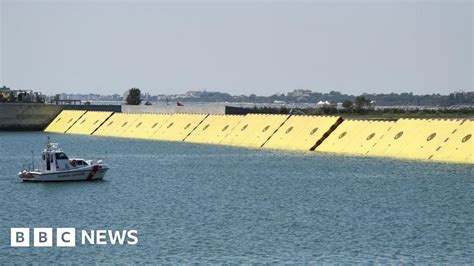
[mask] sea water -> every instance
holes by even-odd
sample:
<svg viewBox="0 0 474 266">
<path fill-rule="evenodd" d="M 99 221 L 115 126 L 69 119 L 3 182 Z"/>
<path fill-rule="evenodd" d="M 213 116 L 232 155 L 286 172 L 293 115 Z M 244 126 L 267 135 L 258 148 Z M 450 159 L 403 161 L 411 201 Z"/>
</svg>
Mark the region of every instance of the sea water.
<svg viewBox="0 0 474 266">
<path fill-rule="evenodd" d="M 59 134 L 51 134 L 52 142 L 59 142 L 68 155 L 90 159 L 104 159 L 110 166 L 104 181 L 45 183 L 21 183 L 16 176 L 22 165 L 31 163 L 31 150 L 37 162 L 46 140 L 46 133 L 2 132 L 0 138 L 0 263 L 218 263 L 222 262 L 245 263 L 306 263 L 345 262 L 364 263 L 474 263 L 474 181 L 472 165 L 464 165 L 323 155 L 312 153 L 297 153 L 207 145 Z M 10 230 L 14 227 L 72 227 L 78 230 L 138 230 L 137 245 L 81 245 L 79 238 L 76 247 L 26 248 L 10 247 Z"/>
</svg>

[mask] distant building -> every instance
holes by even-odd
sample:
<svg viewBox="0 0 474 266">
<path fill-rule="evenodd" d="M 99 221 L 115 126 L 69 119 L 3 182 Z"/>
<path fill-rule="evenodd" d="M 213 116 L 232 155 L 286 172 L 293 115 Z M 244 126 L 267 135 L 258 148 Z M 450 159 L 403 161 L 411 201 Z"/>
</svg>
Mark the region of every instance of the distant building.
<svg viewBox="0 0 474 266">
<path fill-rule="evenodd" d="M 200 91 L 188 91 L 185 93 L 183 98 L 199 98 L 206 92 Z"/>
<path fill-rule="evenodd" d="M 33 90 L 12 90 L 9 88 L 5 86 L 1 87 L 0 88 L 0 102 L 9 102 L 16 103 L 14 102 L 28 103 L 33 102 L 40 103 L 44 103 L 45 101 L 45 97 L 41 93 L 32 91 Z"/>
<path fill-rule="evenodd" d="M 319 101 L 316 105 L 318 108 L 325 107 L 325 106 L 329 106 L 331 105 L 329 101 Z"/>
<path fill-rule="evenodd" d="M 307 97 L 311 96 L 312 91 L 311 90 L 297 89 L 292 92 L 290 92 L 289 91 L 288 96 L 295 97 Z"/>
</svg>

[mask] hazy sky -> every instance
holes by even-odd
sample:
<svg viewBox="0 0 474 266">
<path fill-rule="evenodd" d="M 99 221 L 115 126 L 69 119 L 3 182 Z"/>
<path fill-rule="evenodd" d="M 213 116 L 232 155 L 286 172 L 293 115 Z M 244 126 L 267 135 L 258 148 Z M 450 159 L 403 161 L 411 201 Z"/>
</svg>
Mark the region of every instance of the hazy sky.
<svg viewBox="0 0 474 266">
<path fill-rule="evenodd" d="M 333 89 L 352 94 L 383 92 L 446 93 L 457 90 L 472 90 L 474 81 L 473 64 L 473 4 L 472 0 L 462 1 L 253 1 L 26 1 L 0 0 L 1 15 L 0 82 L 13 88 L 37 89 L 47 94 L 62 92 L 75 92 L 122 93 L 130 87 L 138 87 L 153 94 L 165 93 L 169 94 L 202 89 L 240 94 L 268 95 L 300 88 L 326 92 Z"/>
</svg>

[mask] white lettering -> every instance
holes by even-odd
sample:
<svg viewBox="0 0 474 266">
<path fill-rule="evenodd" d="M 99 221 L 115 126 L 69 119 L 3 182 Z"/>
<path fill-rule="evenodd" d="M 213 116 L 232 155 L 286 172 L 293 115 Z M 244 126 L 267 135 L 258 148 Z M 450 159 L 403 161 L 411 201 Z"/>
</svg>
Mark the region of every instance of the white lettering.
<svg viewBox="0 0 474 266">
<path fill-rule="evenodd" d="M 120 245 L 123 245 L 124 243 L 125 238 L 127 234 L 127 230 L 117 231 L 108 230 L 109 237 L 111 245 L 112 244 L 116 244 L 117 241 Z"/>
<path fill-rule="evenodd" d="M 56 233 L 56 245 L 59 247 L 74 247 L 76 244 L 75 232 L 75 228 L 57 228 Z"/>
<path fill-rule="evenodd" d="M 127 233 L 127 235 L 128 239 L 127 244 L 132 245 L 134 245 L 138 243 L 138 231 L 136 230 L 129 230 Z"/>
<path fill-rule="evenodd" d="M 106 237 L 107 239 L 107 237 L 106 233 L 107 234 L 106 230 L 96 230 L 96 237 L 97 241 L 96 244 L 103 245 L 107 244 Z"/>
<path fill-rule="evenodd" d="M 13 247 L 29 247 L 30 243 L 30 229 L 28 228 L 11 228 L 11 244 L 9 244 Z"/>
<path fill-rule="evenodd" d="M 53 245 L 53 239 L 52 241 L 53 235 L 53 229 L 51 228 L 34 228 L 34 243 L 33 245 L 37 247 L 52 247 Z"/>
<path fill-rule="evenodd" d="M 82 230 L 81 235 L 82 235 L 81 239 L 83 240 L 81 241 L 82 245 L 85 245 L 86 243 L 86 239 L 89 243 L 90 244 L 95 244 L 95 240 L 94 239 L 95 235 L 94 234 L 94 230 L 91 230 L 89 235 L 88 232 L 86 230 Z"/>
</svg>

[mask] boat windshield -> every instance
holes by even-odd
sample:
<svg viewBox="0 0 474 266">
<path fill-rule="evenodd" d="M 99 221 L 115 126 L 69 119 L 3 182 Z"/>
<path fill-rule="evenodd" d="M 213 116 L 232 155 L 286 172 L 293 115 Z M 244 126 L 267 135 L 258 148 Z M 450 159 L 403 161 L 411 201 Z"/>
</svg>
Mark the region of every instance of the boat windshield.
<svg viewBox="0 0 474 266">
<path fill-rule="evenodd" d="M 61 160 L 66 159 L 66 160 L 68 159 L 67 155 L 61 152 L 62 153 L 57 153 L 55 154 L 56 160 Z"/>
</svg>

